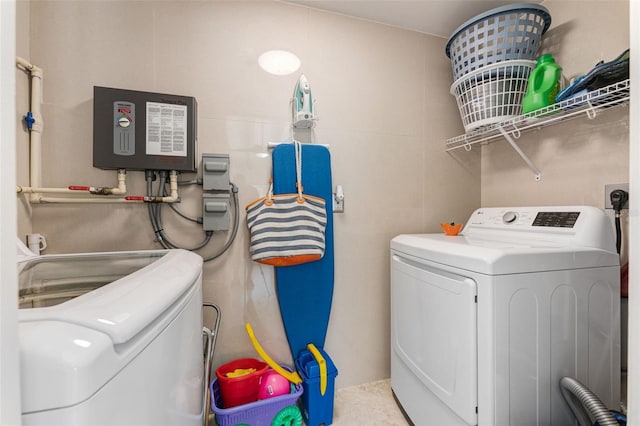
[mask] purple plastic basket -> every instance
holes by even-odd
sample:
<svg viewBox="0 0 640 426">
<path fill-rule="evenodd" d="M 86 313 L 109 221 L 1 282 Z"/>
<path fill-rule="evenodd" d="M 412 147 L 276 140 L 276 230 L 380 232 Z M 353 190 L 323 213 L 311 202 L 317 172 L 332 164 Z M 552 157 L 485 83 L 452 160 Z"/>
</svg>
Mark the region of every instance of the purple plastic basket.
<svg viewBox="0 0 640 426">
<path fill-rule="evenodd" d="M 273 419 L 281 410 L 288 406 L 295 405 L 298 399 L 303 393 L 303 388 L 301 384 L 295 385 L 294 390 L 292 393 L 250 403 L 226 409 L 222 408 L 222 402 L 218 380 L 216 378 L 210 385 L 211 408 L 216 417 L 216 421 L 219 426 L 231 426 L 239 424 L 246 424 L 250 426 L 270 426 Z"/>
</svg>

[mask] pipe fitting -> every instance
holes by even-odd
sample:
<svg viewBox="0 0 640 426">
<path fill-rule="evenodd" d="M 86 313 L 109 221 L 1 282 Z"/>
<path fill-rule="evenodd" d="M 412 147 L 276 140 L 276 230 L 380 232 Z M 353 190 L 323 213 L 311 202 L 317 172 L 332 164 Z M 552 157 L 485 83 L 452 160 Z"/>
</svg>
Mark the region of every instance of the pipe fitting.
<svg viewBox="0 0 640 426">
<path fill-rule="evenodd" d="M 117 189 L 114 193 L 119 195 L 127 193 L 126 192 L 126 170 L 124 169 L 118 169 L 117 177 L 118 185 Z"/>
<path fill-rule="evenodd" d="M 175 203 L 180 201 L 178 191 L 178 174 L 176 170 L 171 170 L 169 175 L 170 183 L 170 196 L 166 197 L 157 197 L 163 199 L 159 202 L 170 203 Z"/>
<path fill-rule="evenodd" d="M 92 189 L 88 192 L 94 195 L 111 195 L 115 194 L 114 189 L 115 188 L 105 187 L 92 187 Z"/>
</svg>

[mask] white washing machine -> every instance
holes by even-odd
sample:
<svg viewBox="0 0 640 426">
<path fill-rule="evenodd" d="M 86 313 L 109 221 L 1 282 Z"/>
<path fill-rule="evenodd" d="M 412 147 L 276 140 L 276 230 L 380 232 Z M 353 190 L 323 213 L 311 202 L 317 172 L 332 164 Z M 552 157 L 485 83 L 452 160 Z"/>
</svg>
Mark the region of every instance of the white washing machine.
<svg viewBox="0 0 640 426">
<path fill-rule="evenodd" d="M 620 407 L 619 259 L 616 252 L 611 221 L 603 210 L 585 206 L 482 208 L 475 211 L 458 237 L 441 234 L 401 235 L 391 241 L 391 386 L 401 406 L 416 425 L 571 425 L 576 424 L 560 393 L 560 377 L 570 376 L 584 383 L 612 410 Z"/>
<path fill-rule="evenodd" d="M 202 329 L 202 257 L 183 250 L 37 256 L 19 261 L 19 334 L 21 373 L 22 425 L 202 425 L 203 416 L 203 352 Z"/>
</svg>

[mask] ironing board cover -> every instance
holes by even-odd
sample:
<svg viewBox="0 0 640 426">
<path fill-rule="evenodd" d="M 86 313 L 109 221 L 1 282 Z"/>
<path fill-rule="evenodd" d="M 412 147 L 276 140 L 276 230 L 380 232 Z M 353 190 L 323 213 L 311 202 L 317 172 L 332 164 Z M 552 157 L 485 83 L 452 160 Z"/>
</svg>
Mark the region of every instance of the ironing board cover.
<svg viewBox="0 0 640 426">
<path fill-rule="evenodd" d="M 296 358 L 301 350 L 306 349 L 307 343 L 312 343 L 319 348 L 323 348 L 327 330 L 332 300 L 334 281 L 333 216 L 332 209 L 332 189 L 330 155 L 327 147 L 306 144 L 302 146 L 302 181 L 304 185 L 304 193 L 326 199 L 327 221 L 325 239 L 325 255 L 319 260 L 299 265 L 275 268 L 276 280 L 276 289 L 281 314 L 287 338 L 293 358 Z M 295 193 L 296 172 L 294 148 L 293 144 L 281 144 L 274 149 L 272 157 L 273 165 L 273 184 L 274 194 Z"/>
</svg>

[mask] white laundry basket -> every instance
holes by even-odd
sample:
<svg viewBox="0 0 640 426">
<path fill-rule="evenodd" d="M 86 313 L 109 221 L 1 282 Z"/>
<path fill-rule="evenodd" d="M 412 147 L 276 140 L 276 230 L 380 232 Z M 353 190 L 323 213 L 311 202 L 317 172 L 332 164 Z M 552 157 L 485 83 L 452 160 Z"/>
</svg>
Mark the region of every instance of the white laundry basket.
<svg viewBox="0 0 640 426">
<path fill-rule="evenodd" d="M 535 60 L 540 46 L 542 35 L 549 27 L 551 23 L 551 16 L 546 8 L 537 4 L 521 3 L 495 8 L 475 17 L 461 25 L 453 34 L 448 41 L 445 51 L 452 63 L 454 81 L 469 73 L 495 63 L 511 60 Z"/>
<path fill-rule="evenodd" d="M 522 100 L 527 88 L 528 77 L 537 62 L 528 60 L 511 60 L 490 65 L 466 74 L 453 83 L 450 92 L 456 99 L 463 125 L 467 133 L 517 116 L 522 113 Z"/>
</svg>

